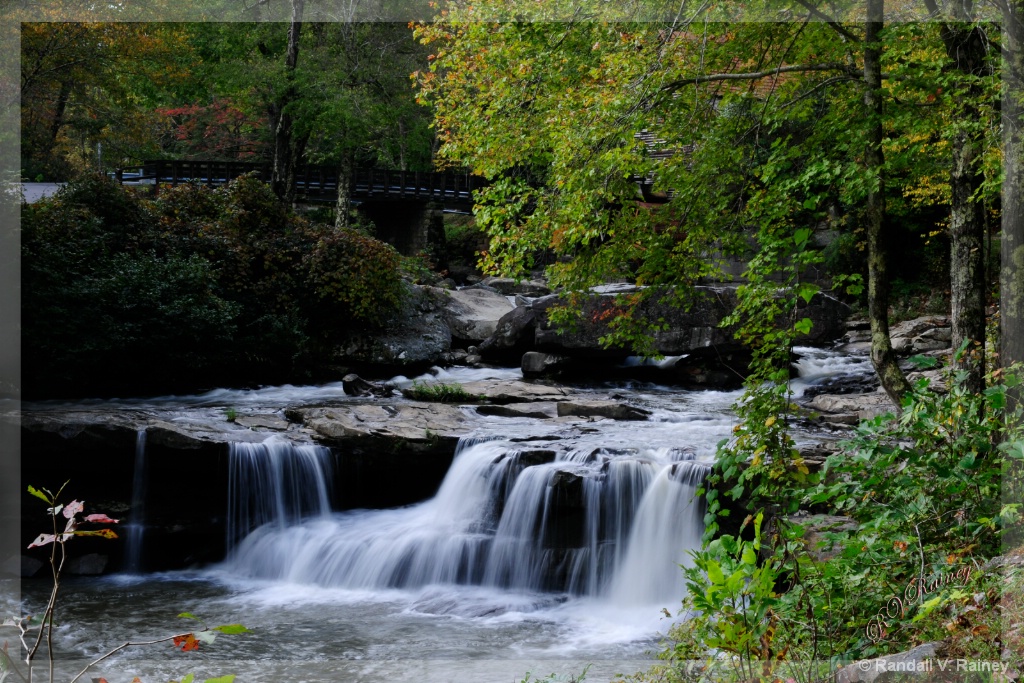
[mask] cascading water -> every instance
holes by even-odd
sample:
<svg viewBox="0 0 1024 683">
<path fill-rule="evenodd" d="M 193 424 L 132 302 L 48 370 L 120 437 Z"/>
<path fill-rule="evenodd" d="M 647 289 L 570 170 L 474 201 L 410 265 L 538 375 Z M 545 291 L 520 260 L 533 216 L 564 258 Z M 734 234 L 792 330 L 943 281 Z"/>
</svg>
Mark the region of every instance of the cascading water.
<svg viewBox="0 0 1024 683">
<path fill-rule="evenodd" d="M 434 499 L 402 509 L 351 512 L 297 522 L 298 515 L 265 503 L 266 513 L 242 515 L 250 522 L 264 522 L 232 549 L 229 562 L 232 574 L 349 589 L 418 588 L 438 584 L 456 584 L 612 598 L 642 603 L 674 602 L 682 597 L 683 579 L 678 566 L 688 549 L 698 547 L 703 528 L 701 503 L 695 494 L 709 467 L 676 450 L 593 449 L 557 454 L 549 450 L 524 451 L 505 441 L 465 441 L 461 443 L 448 474 Z M 247 476 L 247 482 L 232 480 L 232 492 L 271 487 L 268 467 L 258 473 L 234 463 L 231 474 Z M 243 527 L 235 523 L 236 538 Z"/>
<path fill-rule="evenodd" d="M 125 573 L 134 574 L 140 573 L 142 569 L 142 550 L 144 537 L 146 478 L 145 458 L 146 438 L 146 431 L 140 429 L 137 433 L 134 464 L 131 509 L 131 522 L 125 525 L 125 540 L 123 568 Z"/>
<path fill-rule="evenodd" d="M 254 528 L 268 526 L 281 530 L 308 518 L 329 516 L 331 510 L 329 483 L 332 470 L 332 456 L 329 449 L 314 445 L 301 445 L 279 438 L 272 438 L 260 443 L 230 443 L 229 448 L 229 475 L 227 540 L 229 551 Z"/>
</svg>

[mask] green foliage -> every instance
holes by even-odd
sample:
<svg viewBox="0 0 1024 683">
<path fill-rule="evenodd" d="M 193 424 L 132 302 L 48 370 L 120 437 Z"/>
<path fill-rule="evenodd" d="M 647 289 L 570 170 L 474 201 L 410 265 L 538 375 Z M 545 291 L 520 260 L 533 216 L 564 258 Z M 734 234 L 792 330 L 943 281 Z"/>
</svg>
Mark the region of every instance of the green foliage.
<svg viewBox="0 0 1024 683">
<path fill-rule="evenodd" d="M 590 667 L 589 664 L 578 674 L 569 673 L 567 674 L 558 674 L 553 672 L 542 678 L 538 678 L 533 676 L 532 672 L 528 672 L 523 679 L 519 683 L 583 683 Z"/>
<path fill-rule="evenodd" d="M 38 395 L 193 390 L 213 383 L 279 382 L 315 367 L 334 341 L 357 329 L 382 323 L 400 303 L 404 287 L 396 272 L 400 258 L 391 247 L 358 233 L 310 223 L 286 210 L 265 184 L 245 176 L 215 191 L 195 183 L 166 189 L 153 201 L 142 199 L 98 175 L 69 184 L 53 198 L 23 207 L 23 289 L 26 385 Z"/>
<path fill-rule="evenodd" d="M 675 644 L 670 654 L 662 658 L 681 659 L 717 658 L 710 652 L 716 651 L 724 654 L 736 665 L 740 679 L 751 679 L 760 674 L 751 667 L 756 660 L 770 661 L 781 657 L 775 639 L 778 623 L 775 607 L 778 603 L 777 586 L 780 564 L 775 558 L 761 563 L 758 556 L 762 543 L 761 527 L 763 516 L 760 512 L 753 521 L 754 537 L 752 542 L 724 534 L 692 554 L 693 566 L 685 567 L 688 595 L 683 606 L 691 618 L 671 631 Z"/>
<path fill-rule="evenodd" d="M 354 230 L 337 230 L 321 235 L 305 262 L 313 294 L 324 306 L 325 314 L 340 320 L 350 319 L 365 323 L 383 323 L 383 315 L 397 309 L 402 301 L 404 292 L 398 273 L 402 259 L 392 246 L 365 236 Z"/>
<path fill-rule="evenodd" d="M 461 384 L 453 383 L 423 382 L 415 381 L 412 386 L 401 391 L 405 397 L 415 400 L 446 403 L 464 403 L 479 402 L 481 397 L 465 391 Z"/>
</svg>

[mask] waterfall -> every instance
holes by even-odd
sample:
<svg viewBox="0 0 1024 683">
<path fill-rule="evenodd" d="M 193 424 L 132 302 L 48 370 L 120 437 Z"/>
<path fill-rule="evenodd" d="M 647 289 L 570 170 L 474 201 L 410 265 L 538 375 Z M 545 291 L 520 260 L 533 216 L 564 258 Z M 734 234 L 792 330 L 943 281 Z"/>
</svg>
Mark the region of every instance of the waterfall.
<svg viewBox="0 0 1024 683">
<path fill-rule="evenodd" d="M 146 478 L 145 456 L 146 438 L 146 430 L 137 431 L 133 476 L 131 507 L 131 522 L 124 525 L 125 539 L 123 569 L 126 573 L 135 574 L 141 573 L 142 567 L 142 550 L 144 537 Z"/>
<path fill-rule="evenodd" d="M 324 518 L 331 514 L 329 483 L 333 467 L 329 448 L 313 445 L 299 445 L 279 437 L 272 437 L 262 443 L 230 443 L 229 448 L 229 474 L 227 544 L 229 552 L 253 529 L 268 526 L 281 530 L 312 517 Z"/>
<path fill-rule="evenodd" d="M 232 465 L 232 509 L 249 522 L 233 526 L 234 539 L 253 531 L 237 544 L 228 564 L 233 574 L 350 589 L 412 588 L 450 584 L 560 593 L 669 604 L 683 597 L 683 576 L 678 564 L 684 561 L 687 549 L 698 548 L 703 530 L 703 508 L 695 493 L 710 468 L 675 450 L 592 450 L 555 455 L 552 451 L 524 451 L 502 440 L 465 440 L 460 443 L 450 469 L 434 498 L 406 508 L 312 515 L 316 504 L 304 513 L 268 514 L 297 500 L 263 502 L 259 512 L 249 509 L 242 513 L 237 499 L 241 491 L 271 491 L 279 468 L 250 469 L 248 450 L 240 445 Z"/>
</svg>

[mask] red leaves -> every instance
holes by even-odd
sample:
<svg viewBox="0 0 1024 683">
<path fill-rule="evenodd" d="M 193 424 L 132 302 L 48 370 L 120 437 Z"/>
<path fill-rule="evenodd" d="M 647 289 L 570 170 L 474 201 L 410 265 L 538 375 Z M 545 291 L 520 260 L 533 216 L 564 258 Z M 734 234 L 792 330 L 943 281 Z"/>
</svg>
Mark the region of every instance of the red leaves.
<svg viewBox="0 0 1024 683">
<path fill-rule="evenodd" d="M 176 648 L 179 648 L 183 651 L 194 651 L 199 649 L 199 642 L 196 638 L 193 633 L 190 633 L 182 636 L 175 636 L 173 639 L 173 643 Z"/>
<path fill-rule="evenodd" d="M 117 538 L 117 534 L 111 529 L 107 528 L 93 530 L 78 530 L 79 522 L 94 523 L 115 523 L 119 521 L 101 513 L 96 513 L 88 515 L 79 520 L 78 515 L 84 511 L 84 501 L 74 500 L 66 505 L 55 505 L 47 510 L 56 523 L 57 514 L 62 514 L 67 520 L 64 531 L 59 534 L 41 533 L 27 548 L 41 547 L 55 542 L 64 543 L 76 536 L 93 536 L 110 539 Z M 52 504 L 56 502 L 56 498 L 52 496 L 46 497 L 39 491 L 30 486 L 28 490 L 32 494 Z"/>
<path fill-rule="evenodd" d="M 115 524 L 119 522 L 119 520 L 110 518 L 107 515 L 100 513 L 85 516 L 83 519 L 84 522 L 109 523 L 113 523 Z"/>
</svg>

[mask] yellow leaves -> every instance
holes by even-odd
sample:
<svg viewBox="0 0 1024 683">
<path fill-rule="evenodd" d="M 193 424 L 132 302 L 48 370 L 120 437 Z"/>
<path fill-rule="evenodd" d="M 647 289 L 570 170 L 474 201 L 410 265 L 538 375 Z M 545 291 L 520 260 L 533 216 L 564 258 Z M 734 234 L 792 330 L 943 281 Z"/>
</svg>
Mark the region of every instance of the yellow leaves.
<svg viewBox="0 0 1024 683">
<path fill-rule="evenodd" d="M 765 421 L 764 426 L 769 428 L 771 427 L 775 424 L 777 420 L 775 416 L 771 416 Z"/>
</svg>

